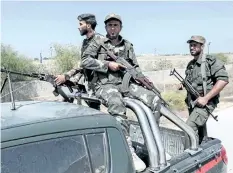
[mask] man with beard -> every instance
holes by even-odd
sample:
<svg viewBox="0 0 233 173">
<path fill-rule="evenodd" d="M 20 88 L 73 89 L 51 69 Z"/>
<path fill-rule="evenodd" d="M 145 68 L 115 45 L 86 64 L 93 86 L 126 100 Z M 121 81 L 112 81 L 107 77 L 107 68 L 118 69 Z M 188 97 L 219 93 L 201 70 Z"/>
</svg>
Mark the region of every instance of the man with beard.
<svg viewBox="0 0 233 173">
<path fill-rule="evenodd" d="M 82 57 L 82 61 L 80 66 L 85 69 L 93 70 L 95 76 L 89 82 L 93 88 L 95 96 L 101 99 L 104 105 L 108 108 L 108 112 L 118 120 L 121 124 L 128 143 L 129 147 L 131 151 L 135 167 L 137 172 L 143 171 L 146 167 L 145 163 L 136 155 L 129 135 L 129 125 L 127 120 L 125 103 L 123 101 L 123 97 L 127 96 L 133 98 L 137 99 L 141 101 L 146 105 L 153 111 L 157 110 L 159 106 L 159 98 L 154 92 L 147 89 L 139 85 L 136 82 L 130 81 L 129 90 L 126 94 L 122 92 L 122 84 L 123 74 L 121 70 L 125 68 L 122 64 L 110 60 L 105 50 L 102 46 L 104 46 L 113 53 L 117 56 L 125 58 L 131 65 L 135 67 L 137 71 L 141 72 L 134 52 L 133 45 L 119 34 L 122 28 L 122 20 L 120 16 L 115 14 L 111 14 L 106 16 L 104 23 L 107 34 L 107 38 L 100 41 L 98 40 L 92 42 L 86 50 Z M 167 159 L 170 159 L 170 157 L 167 153 Z"/>
<path fill-rule="evenodd" d="M 125 135 L 131 151 L 134 164 L 137 171 L 143 171 L 146 167 L 145 163 L 137 156 L 132 146 L 132 143 L 129 136 L 129 124 L 125 120 L 126 109 L 123 102 L 121 93 L 118 90 L 114 84 L 118 83 L 118 78 L 114 77 L 117 70 L 125 67 L 122 65 L 105 59 L 106 55 L 106 52 L 103 52 L 100 45 L 106 42 L 108 39 L 94 32 L 96 24 L 95 20 L 94 15 L 87 14 L 83 14 L 78 17 L 80 26 L 79 29 L 81 35 L 86 35 L 87 38 L 83 41 L 82 51 L 81 56 L 81 62 L 80 66 L 84 74 L 85 79 L 88 83 L 88 88 L 96 93 L 98 92 L 98 97 L 103 101 L 105 105 L 110 107 L 109 111 L 108 111 L 111 115 L 115 116 L 117 121 L 119 121 L 122 126 L 123 131 Z M 61 84 L 75 75 L 80 75 L 78 68 L 74 68 L 68 72 L 63 75 L 58 75 L 55 80 L 57 84 Z M 102 88 L 103 87 L 108 86 L 106 91 L 102 92 Z M 104 55 L 104 58 L 101 57 Z M 113 79 L 116 78 L 117 80 Z M 95 107 L 96 105 L 92 106 Z"/>
<path fill-rule="evenodd" d="M 211 55 L 204 55 L 204 48 L 206 40 L 203 36 L 194 35 L 188 40 L 190 52 L 194 58 L 188 64 L 185 72 L 186 76 L 186 80 L 188 80 L 193 87 L 199 92 L 201 96 L 195 100 L 194 96 L 189 93 L 188 92 L 185 101 L 188 107 L 189 117 L 186 123 L 195 131 L 196 135 L 199 140 L 199 145 L 204 137 L 207 136 L 206 125 L 207 120 L 209 116 L 208 111 L 204 108 L 205 104 L 209 106 L 211 112 L 213 112 L 219 102 L 219 94 L 228 83 L 228 75 L 225 68 L 223 63 L 216 57 Z M 189 144 L 189 139 L 186 138 L 186 149 Z M 194 103 L 194 107 L 190 106 Z"/>
<path fill-rule="evenodd" d="M 80 35 L 82 36 L 86 36 L 86 39 L 83 40 L 81 51 L 81 55 L 82 57 L 83 53 L 90 43 L 94 38 L 98 38 L 99 39 L 104 37 L 97 33 L 95 33 L 95 28 L 97 24 L 96 20 L 95 15 L 91 14 L 82 14 L 78 16 L 79 23 L 79 27 Z M 58 85 L 62 84 L 67 80 L 69 80 L 75 83 L 76 84 L 82 84 L 86 86 L 86 90 L 90 91 L 91 92 L 90 88 L 87 83 L 83 72 L 83 69 L 79 68 L 77 63 L 77 65 L 74 68 L 64 74 L 60 75 L 57 75 L 55 81 Z M 100 110 L 100 104 L 94 102 L 86 101 L 89 107 Z M 86 73 L 88 73 L 87 70 Z"/>
<path fill-rule="evenodd" d="M 122 95 L 132 97 L 142 101 L 149 107 L 153 110 L 156 108 L 158 99 L 159 99 L 154 92 L 150 91 L 136 83 L 131 82 L 129 86 L 129 93 L 121 93 L 121 89 L 123 73 L 120 71 L 125 68 L 122 64 L 112 61 L 108 58 L 106 53 L 102 53 L 98 55 L 98 59 L 102 59 L 109 60 L 109 70 L 107 75 L 102 83 L 103 85 L 96 91 L 96 95 L 100 97 L 108 102 L 108 111 L 112 114 L 125 115 L 126 111 L 126 107 L 122 101 Z M 120 16 L 115 14 L 111 14 L 105 17 L 105 28 L 107 33 L 106 37 L 108 38 L 103 43 L 105 47 L 117 56 L 125 58 L 138 72 L 142 72 L 137 61 L 134 51 L 133 44 L 131 43 L 120 35 L 120 32 L 122 28 L 122 20 Z M 117 95 L 112 101 L 111 99 L 110 94 Z M 116 101 L 116 99 L 117 98 L 120 100 Z M 105 51 L 100 51 L 103 52 Z"/>
</svg>

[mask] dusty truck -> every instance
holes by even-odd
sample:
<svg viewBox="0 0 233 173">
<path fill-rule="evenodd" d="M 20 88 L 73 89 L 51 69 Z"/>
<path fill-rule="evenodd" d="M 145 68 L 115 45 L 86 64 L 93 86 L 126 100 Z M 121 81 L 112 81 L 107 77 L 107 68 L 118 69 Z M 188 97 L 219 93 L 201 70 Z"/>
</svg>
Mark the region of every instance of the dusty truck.
<svg viewBox="0 0 233 173">
<path fill-rule="evenodd" d="M 27 102 L 1 103 L 1 163 L 2 173 L 103 173 L 135 173 L 129 148 L 120 126 L 116 120 L 111 116 L 102 112 L 82 105 L 78 105 L 66 102 L 52 102 L 28 101 Z M 219 139 L 210 138 L 198 146 L 193 132 L 176 115 L 170 115 L 168 118 L 180 127 L 184 132 L 169 129 L 163 128 L 158 125 L 155 117 L 150 110 L 140 102 L 126 97 L 124 100 L 128 108 L 132 110 L 137 116 L 139 122 L 131 122 L 130 134 L 133 140 L 133 145 L 138 155 L 146 164 L 148 168 L 143 172 L 155 172 L 172 173 L 176 172 L 217 173 L 227 173 L 227 156 L 224 147 Z M 191 146 L 188 150 L 183 150 L 181 141 L 184 136 L 185 131 L 189 136 L 191 140 Z M 166 158 L 165 152 L 168 152 L 172 157 L 169 161 Z M 166 113 L 167 109 L 161 107 L 161 112 Z"/>
<path fill-rule="evenodd" d="M 57 102 L 33 101 L 15 102 L 11 87 L 11 82 L 9 79 L 9 85 L 12 102 L 1 103 L 1 172 L 4 173 L 107 173 L 134 173 L 135 171 L 130 151 L 119 123 L 110 115 L 80 104 L 82 100 L 101 102 L 101 101 L 78 90 L 67 92 L 61 88 L 57 88 L 56 93 L 62 95 L 67 102 Z M 137 122 L 130 121 L 130 135 L 133 141 L 133 146 L 138 156 L 145 162 L 147 167 L 144 173 L 205 173 L 227 173 L 227 154 L 225 149 L 220 140 L 209 137 L 199 145 L 196 138 L 193 130 L 167 107 L 163 103 L 157 112 L 152 113 L 152 111 L 140 101 L 129 98 L 124 98 L 125 105 L 134 112 L 137 117 Z M 182 131 L 159 127 L 159 116 L 164 116 L 180 128 Z M 189 137 L 191 144 L 189 149 L 184 150 L 182 141 L 186 133 Z M 171 159 L 167 160 L 165 152 L 171 155 Z M 74 99 L 77 100 L 77 104 L 71 103 Z M 10 76 L 8 72 L 8 80 Z"/>
</svg>

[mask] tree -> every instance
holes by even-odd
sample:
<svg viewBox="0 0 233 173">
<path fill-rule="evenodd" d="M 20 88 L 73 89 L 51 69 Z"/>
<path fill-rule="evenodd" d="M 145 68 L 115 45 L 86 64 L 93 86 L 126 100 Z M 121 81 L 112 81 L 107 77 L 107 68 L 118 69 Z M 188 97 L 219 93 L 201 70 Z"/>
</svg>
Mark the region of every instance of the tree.
<svg viewBox="0 0 233 173">
<path fill-rule="evenodd" d="M 81 58 L 81 52 L 79 47 L 77 46 L 72 45 L 68 45 L 54 44 L 55 56 L 55 64 L 57 69 L 59 73 L 63 73 L 68 71 L 72 69 L 74 67 L 79 65 L 79 62 Z"/>
<path fill-rule="evenodd" d="M 228 56 L 227 56 L 222 53 L 217 53 L 219 54 L 214 54 L 214 56 L 215 56 L 219 59 L 225 64 L 226 64 L 230 61 L 229 60 Z"/>
<path fill-rule="evenodd" d="M 29 59 L 22 55 L 21 55 L 16 51 L 9 45 L 7 45 L 1 44 L 1 68 L 5 68 L 9 70 L 16 71 L 24 73 L 31 73 L 32 71 L 37 69 L 36 65 L 33 63 L 33 59 Z M 12 81 L 20 81 L 27 80 L 28 78 L 23 76 L 17 75 L 11 75 Z M 7 74 L 1 73 L 1 79 L 6 76 L 6 75 Z"/>
</svg>

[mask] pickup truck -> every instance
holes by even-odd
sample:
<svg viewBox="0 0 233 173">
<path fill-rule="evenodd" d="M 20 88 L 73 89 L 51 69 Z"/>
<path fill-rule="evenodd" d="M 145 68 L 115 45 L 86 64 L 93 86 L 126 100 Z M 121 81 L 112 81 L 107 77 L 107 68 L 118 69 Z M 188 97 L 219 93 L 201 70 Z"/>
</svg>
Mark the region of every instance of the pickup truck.
<svg viewBox="0 0 233 173">
<path fill-rule="evenodd" d="M 130 151 L 119 123 L 110 115 L 83 105 L 78 105 L 66 102 L 24 101 L 14 103 L 15 110 L 11 110 L 11 102 L 1 103 L 1 169 L 2 173 L 134 173 L 135 171 Z M 140 102 L 126 97 L 124 100 L 128 108 L 136 114 L 138 121 L 133 123 L 131 120 L 130 133 L 137 155 L 146 163 L 147 167 L 144 173 L 227 173 L 227 155 L 223 145 L 219 139 L 209 138 L 198 145 L 193 131 L 177 116 L 172 114 L 166 114 L 168 110 L 162 106 L 160 111 L 170 120 L 182 129 L 182 131 L 174 130 L 160 127 L 156 118 L 148 108 Z M 189 135 L 191 143 L 190 148 L 185 150 L 182 144 L 185 132 Z M 165 151 L 173 157 L 170 160 L 166 159 Z"/>
</svg>

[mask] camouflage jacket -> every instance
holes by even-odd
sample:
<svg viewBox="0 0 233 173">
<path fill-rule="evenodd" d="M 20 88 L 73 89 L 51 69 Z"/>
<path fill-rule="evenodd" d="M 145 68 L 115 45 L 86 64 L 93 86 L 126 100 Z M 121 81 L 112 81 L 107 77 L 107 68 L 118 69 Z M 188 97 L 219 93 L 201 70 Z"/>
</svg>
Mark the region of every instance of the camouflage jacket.
<svg viewBox="0 0 233 173">
<path fill-rule="evenodd" d="M 117 45 L 113 46 L 108 38 L 101 36 L 103 37 L 96 37 L 95 41 L 92 42 L 84 52 L 82 56 L 82 60 L 81 67 L 85 68 L 86 69 L 91 70 L 94 72 L 97 79 L 96 84 L 97 87 L 103 84 L 111 83 L 114 84 L 120 84 L 122 83 L 123 75 L 120 71 L 114 72 L 108 69 L 108 64 L 111 60 L 108 57 L 105 50 L 101 47 L 101 43 L 102 44 L 111 51 L 117 56 L 123 57 L 132 65 L 139 71 L 141 71 L 138 64 L 134 51 L 133 46 L 130 42 L 124 39 L 120 36 L 121 42 Z"/>
<path fill-rule="evenodd" d="M 76 65 L 76 66 L 72 68 L 74 69 L 72 69 L 64 74 L 67 75 L 68 78 L 71 78 L 72 76 L 72 80 L 79 80 L 81 77 L 83 73 L 81 68 L 79 66 L 81 65 L 77 64 Z M 83 53 L 89 45 L 91 42 L 95 37 L 95 35 L 100 35 L 97 33 L 95 33 L 92 37 L 84 39 L 82 45 L 81 51 L 81 55 L 82 57 Z"/>
<path fill-rule="evenodd" d="M 206 67 L 207 87 L 207 93 L 210 91 L 218 80 L 228 81 L 228 75 L 226 71 L 225 67 L 222 61 L 220 61 L 217 57 L 210 55 L 206 55 Z M 193 59 L 188 64 L 185 72 L 186 76 L 186 78 L 198 92 L 199 92 L 202 96 L 204 92 L 203 89 L 203 81 L 201 71 L 201 62 L 202 64 L 201 57 L 197 60 Z M 210 102 L 216 105 L 219 103 L 219 93 L 218 95 L 211 99 Z M 189 95 L 190 97 L 193 102 L 195 98 L 193 98 L 188 92 L 187 94 L 186 103 L 189 104 L 187 99 L 188 99 Z"/>
</svg>

